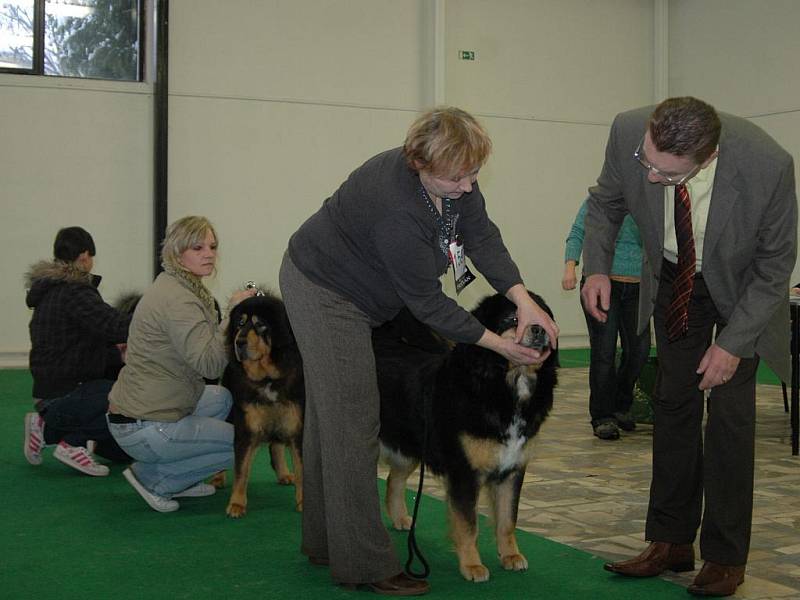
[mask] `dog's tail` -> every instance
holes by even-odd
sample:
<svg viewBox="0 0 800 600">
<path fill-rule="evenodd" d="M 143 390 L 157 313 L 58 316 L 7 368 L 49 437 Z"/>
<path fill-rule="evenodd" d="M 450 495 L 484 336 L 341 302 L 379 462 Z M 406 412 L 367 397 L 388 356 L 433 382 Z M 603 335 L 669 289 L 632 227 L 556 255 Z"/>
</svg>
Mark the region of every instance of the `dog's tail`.
<svg viewBox="0 0 800 600">
<path fill-rule="evenodd" d="M 132 315 L 134 311 L 140 300 L 141 300 L 142 294 L 138 292 L 129 291 L 124 293 L 114 302 L 113 306 L 118 310 L 124 314 Z"/>
</svg>

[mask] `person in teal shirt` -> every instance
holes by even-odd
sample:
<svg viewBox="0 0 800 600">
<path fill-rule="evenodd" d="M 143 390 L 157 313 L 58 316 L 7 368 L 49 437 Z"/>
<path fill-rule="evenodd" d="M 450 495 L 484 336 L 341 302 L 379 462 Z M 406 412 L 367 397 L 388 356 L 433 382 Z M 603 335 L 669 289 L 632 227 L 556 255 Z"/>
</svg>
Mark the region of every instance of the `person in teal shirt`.
<svg viewBox="0 0 800 600">
<path fill-rule="evenodd" d="M 631 216 L 627 214 L 619 231 L 610 276 L 612 290 L 607 322 L 602 323 L 591 317 L 581 305 L 586 319 L 590 341 L 589 408 L 594 435 L 601 439 L 611 440 L 620 438 L 620 430 L 631 431 L 635 429 L 635 422 L 630 413 L 633 397 L 633 387 L 649 355 L 650 347 L 650 332 L 648 326 L 642 334 L 637 334 L 637 317 L 642 255 L 642 243 L 639 231 Z M 562 286 L 563 290 L 573 290 L 577 284 L 576 268 L 581 257 L 584 237 L 584 219 L 588 204 L 584 201 L 577 214 L 566 241 L 565 264 Z M 622 349 L 620 363 L 616 364 L 616 351 L 618 338 Z"/>
</svg>

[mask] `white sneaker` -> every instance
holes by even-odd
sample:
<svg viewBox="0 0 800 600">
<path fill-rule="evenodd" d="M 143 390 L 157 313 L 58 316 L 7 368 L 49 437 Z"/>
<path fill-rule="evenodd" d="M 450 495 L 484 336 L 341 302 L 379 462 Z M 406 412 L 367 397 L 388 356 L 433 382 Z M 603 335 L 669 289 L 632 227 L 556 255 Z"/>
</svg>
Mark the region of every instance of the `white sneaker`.
<svg viewBox="0 0 800 600">
<path fill-rule="evenodd" d="M 172 512 L 178 510 L 180 506 L 178 502 L 158 495 L 146 489 L 138 480 L 130 468 L 126 468 L 123 472 L 124 477 L 146 502 L 153 509 L 159 512 Z"/>
<path fill-rule="evenodd" d="M 180 492 L 173 494 L 172 498 L 187 497 L 204 497 L 214 495 L 217 489 L 212 485 L 201 482 Z"/>
<path fill-rule="evenodd" d="M 93 476 L 107 476 L 110 472 L 108 466 L 97 464 L 84 446 L 72 446 L 62 441 L 60 441 L 54 452 L 54 457 L 63 463 L 83 473 Z"/>
<path fill-rule="evenodd" d="M 24 426 L 24 444 L 23 448 L 24 454 L 28 462 L 33 465 L 40 465 L 42 462 L 42 450 L 45 446 L 43 428 L 44 430 L 44 421 L 38 413 L 34 412 L 30 412 L 25 415 Z"/>
</svg>

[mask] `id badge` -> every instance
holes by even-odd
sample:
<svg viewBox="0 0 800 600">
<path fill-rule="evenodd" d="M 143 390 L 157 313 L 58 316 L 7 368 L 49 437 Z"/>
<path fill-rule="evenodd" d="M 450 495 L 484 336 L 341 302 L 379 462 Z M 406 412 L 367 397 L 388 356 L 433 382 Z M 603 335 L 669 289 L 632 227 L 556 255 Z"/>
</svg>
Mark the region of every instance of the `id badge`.
<svg viewBox="0 0 800 600">
<path fill-rule="evenodd" d="M 463 243 L 460 236 L 456 236 L 453 242 L 449 243 L 449 250 L 450 260 L 453 267 L 456 293 L 458 294 L 469 284 L 477 278 L 469 269 L 466 263 L 466 256 Z"/>
</svg>

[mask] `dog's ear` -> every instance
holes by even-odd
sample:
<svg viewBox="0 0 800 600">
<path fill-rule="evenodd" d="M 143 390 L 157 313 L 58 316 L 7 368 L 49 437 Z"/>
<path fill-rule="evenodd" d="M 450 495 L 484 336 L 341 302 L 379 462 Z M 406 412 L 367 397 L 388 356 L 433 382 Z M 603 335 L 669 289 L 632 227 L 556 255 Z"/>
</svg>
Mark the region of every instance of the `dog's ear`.
<svg viewBox="0 0 800 600">
<path fill-rule="evenodd" d="M 472 312 L 473 316 L 483 325 L 491 331 L 496 332 L 500 325 L 501 320 L 504 320 L 509 312 L 515 310 L 515 305 L 503 295 L 498 293 L 493 295 L 484 297 Z"/>
<path fill-rule="evenodd" d="M 500 293 L 483 298 L 471 313 L 490 331 L 496 331 L 509 312 L 516 310 L 514 304 Z M 531 298 L 552 318 L 554 318 L 553 312 L 541 296 L 537 295 L 529 290 L 528 292 Z"/>
<path fill-rule="evenodd" d="M 234 339 L 238 331 L 239 323 L 242 314 L 245 312 L 247 300 L 241 302 L 235 306 L 230 310 L 228 324 L 226 332 L 226 338 L 229 348 L 233 347 Z"/>
</svg>

